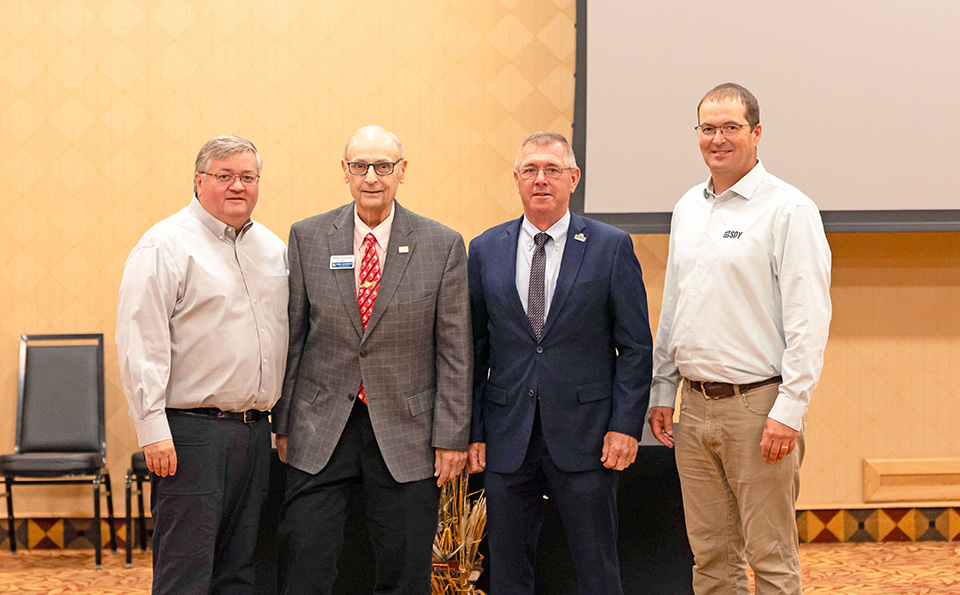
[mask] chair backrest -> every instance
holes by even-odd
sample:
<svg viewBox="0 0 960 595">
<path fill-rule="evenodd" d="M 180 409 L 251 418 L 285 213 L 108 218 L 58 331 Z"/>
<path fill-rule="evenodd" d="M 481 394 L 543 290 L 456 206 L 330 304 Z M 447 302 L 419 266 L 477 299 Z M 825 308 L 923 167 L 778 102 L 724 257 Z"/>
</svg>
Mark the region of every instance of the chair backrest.
<svg viewBox="0 0 960 595">
<path fill-rule="evenodd" d="M 77 334 L 73 335 L 21 335 L 17 421 L 16 452 L 20 454 L 35 452 L 99 452 L 105 457 L 104 390 L 103 334 Z"/>
</svg>

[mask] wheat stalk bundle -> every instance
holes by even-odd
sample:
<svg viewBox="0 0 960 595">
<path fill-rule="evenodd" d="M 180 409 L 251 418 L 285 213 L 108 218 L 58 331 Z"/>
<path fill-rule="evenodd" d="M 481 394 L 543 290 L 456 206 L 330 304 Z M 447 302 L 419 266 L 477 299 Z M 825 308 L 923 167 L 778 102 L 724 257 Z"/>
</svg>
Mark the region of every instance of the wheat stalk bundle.
<svg viewBox="0 0 960 595">
<path fill-rule="evenodd" d="M 486 502 L 482 491 L 472 494 L 468 493 L 468 475 L 466 471 L 444 484 L 441 493 L 438 526 L 433 549 L 433 570 L 431 578 L 432 595 L 484 595 L 483 591 L 476 589 L 475 584 L 482 570 L 482 557 L 478 552 L 479 545 L 484 535 L 486 520 Z"/>
</svg>

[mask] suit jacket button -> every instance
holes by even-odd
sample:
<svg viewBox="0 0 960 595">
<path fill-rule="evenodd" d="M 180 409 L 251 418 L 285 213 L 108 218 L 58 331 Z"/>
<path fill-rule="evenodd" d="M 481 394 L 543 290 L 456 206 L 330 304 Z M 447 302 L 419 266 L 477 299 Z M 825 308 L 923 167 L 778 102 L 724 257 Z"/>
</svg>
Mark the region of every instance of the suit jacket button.
<svg viewBox="0 0 960 595">
<path fill-rule="evenodd" d="M 349 401 L 353 401 L 355 399 L 355 395 L 353 394 L 348 394 L 348 399 Z"/>
<path fill-rule="evenodd" d="M 532 389 L 528 391 L 528 394 L 530 397 L 534 397 L 536 393 L 534 393 L 536 392 Z"/>
<path fill-rule="evenodd" d="M 541 346 L 537 346 L 536 351 L 539 354 L 543 353 L 543 347 Z"/>
<path fill-rule="evenodd" d="M 365 358 L 367 356 L 367 352 L 364 348 L 363 350 L 360 350 L 359 355 L 361 358 Z"/>
</svg>

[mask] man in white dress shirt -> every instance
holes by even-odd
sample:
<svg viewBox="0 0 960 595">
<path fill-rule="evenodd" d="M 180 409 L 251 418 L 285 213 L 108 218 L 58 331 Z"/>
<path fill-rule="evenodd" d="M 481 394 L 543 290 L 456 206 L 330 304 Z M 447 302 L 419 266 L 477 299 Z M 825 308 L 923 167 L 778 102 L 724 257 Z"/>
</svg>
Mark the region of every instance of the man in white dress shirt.
<svg viewBox="0 0 960 595">
<path fill-rule="evenodd" d="M 266 414 L 279 398 L 288 343 L 286 249 L 281 239 L 250 218 L 258 199 L 261 159 L 252 142 L 231 135 L 208 140 L 196 158 L 194 181 L 195 196 L 187 207 L 150 228 L 128 256 L 120 288 L 116 336 L 122 383 L 146 462 L 152 473 L 151 507 L 155 526 L 153 541 L 153 594 L 253 593 L 255 585 L 253 558 L 261 506 L 267 490 L 270 456 L 270 425 Z"/>
<path fill-rule="evenodd" d="M 700 149 L 711 174 L 706 183 L 695 186 L 680 199 L 673 213 L 663 301 L 656 342 L 649 422 L 657 440 L 676 449 L 688 535 L 695 558 L 693 586 L 696 593 L 749 593 L 747 563 L 754 569 L 757 594 L 801 594 L 795 504 L 798 493 L 806 411 L 821 372 L 831 313 L 829 290 L 831 257 L 817 206 L 800 191 L 766 172 L 756 155 L 761 135 L 758 100 L 746 88 L 727 82 L 707 92 L 698 107 Z M 674 436 L 673 409 L 681 382 L 680 422 Z"/>
</svg>

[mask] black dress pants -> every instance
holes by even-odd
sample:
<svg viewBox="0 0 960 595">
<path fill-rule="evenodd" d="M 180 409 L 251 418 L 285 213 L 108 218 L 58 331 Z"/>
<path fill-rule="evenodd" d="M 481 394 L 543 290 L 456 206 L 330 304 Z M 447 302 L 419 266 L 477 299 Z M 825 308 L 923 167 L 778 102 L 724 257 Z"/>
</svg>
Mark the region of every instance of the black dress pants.
<svg viewBox="0 0 960 595">
<path fill-rule="evenodd" d="M 372 559 L 356 560 L 356 564 L 373 564 L 376 584 L 373 593 L 387 595 L 428 595 L 431 590 L 432 546 L 438 519 L 439 491 L 434 478 L 400 484 L 393 479 L 380 453 L 366 406 L 357 398 L 339 442 L 326 466 L 318 474 L 309 474 L 287 465 L 286 492 L 279 529 L 280 546 L 279 577 L 282 592 L 291 595 L 312 594 L 329 595 L 335 582 L 337 564 L 343 544 L 346 509 L 350 494 L 357 485 L 361 490 L 365 516 L 373 546 Z"/>
<path fill-rule="evenodd" d="M 162 477 L 152 474 L 151 507 L 155 525 L 153 541 L 153 594 L 198 595 L 209 594 L 252 594 L 255 584 L 254 553 L 261 510 L 268 487 L 270 456 L 270 423 L 265 417 L 249 425 L 239 421 L 192 417 L 168 408 L 168 418 L 177 455 L 176 475 Z"/>
</svg>

